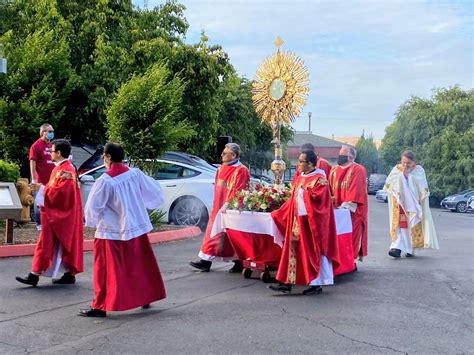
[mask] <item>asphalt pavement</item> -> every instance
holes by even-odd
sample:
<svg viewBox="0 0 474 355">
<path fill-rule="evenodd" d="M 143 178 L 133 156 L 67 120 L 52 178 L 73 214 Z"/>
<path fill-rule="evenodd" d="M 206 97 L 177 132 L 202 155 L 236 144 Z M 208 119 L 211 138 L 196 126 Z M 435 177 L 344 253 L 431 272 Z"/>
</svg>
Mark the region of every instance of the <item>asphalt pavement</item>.
<svg viewBox="0 0 474 355">
<path fill-rule="evenodd" d="M 231 264 L 217 263 L 209 273 L 194 272 L 186 263 L 197 258 L 201 237 L 153 246 L 165 280 L 168 296 L 166 300 L 154 303 L 150 309 L 108 313 L 107 318 L 84 318 L 76 315 L 78 309 L 87 307 L 93 297 L 91 252 L 85 255 L 85 272 L 78 276 L 77 285 L 66 286 L 52 285 L 50 279 L 42 278 L 38 288 L 25 287 L 13 280 L 16 275 L 26 275 L 31 267 L 31 257 L 0 258 L 0 353 L 76 353 L 245 354 L 283 354 L 296 353 L 319 354 L 387 354 L 397 353 L 444 354 L 466 354 L 474 352 L 473 329 L 474 214 L 464 215 L 437 209 L 432 210 L 438 233 L 440 251 L 420 250 L 415 258 L 392 259 L 387 254 L 389 244 L 387 204 L 376 201 L 371 195 L 369 225 L 369 255 L 355 273 L 338 278 L 335 286 L 324 287 L 324 292 L 317 296 L 302 296 L 297 288 L 292 295 L 274 294 L 259 280 L 226 273 Z"/>
</svg>

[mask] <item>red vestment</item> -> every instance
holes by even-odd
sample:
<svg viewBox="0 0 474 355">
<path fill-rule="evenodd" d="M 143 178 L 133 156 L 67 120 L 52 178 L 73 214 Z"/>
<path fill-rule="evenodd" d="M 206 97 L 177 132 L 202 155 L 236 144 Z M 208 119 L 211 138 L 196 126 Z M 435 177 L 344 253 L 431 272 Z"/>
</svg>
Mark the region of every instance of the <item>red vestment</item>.
<svg viewBox="0 0 474 355">
<path fill-rule="evenodd" d="M 36 247 L 32 265 L 32 271 L 41 274 L 50 268 L 53 264 L 56 242 L 59 243 L 62 249 L 62 261 L 73 275 L 83 271 L 83 215 L 81 194 L 76 175 L 76 170 L 69 160 L 65 160 L 53 169 L 50 179 L 44 190 L 44 207 L 41 207 L 41 216 L 42 226 L 39 238 Z"/>
<path fill-rule="evenodd" d="M 310 176 L 300 176 L 296 179 L 292 195 L 288 201 L 283 204 L 281 208 L 276 211 L 272 212 L 272 217 L 279 230 L 285 235 L 281 259 L 276 278 L 280 283 L 289 284 L 308 285 L 319 276 L 322 254 L 333 263 L 334 269 L 339 263 L 339 254 L 337 240 L 335 220 L 328 182 L 322 174 L 317 173 Z M 304 206 L 308 215 L 298 216 L 298 195 L 300 187 L 304 189 L 303 194 Z"/>
<path fill-rule="evenodd" d="M 233 165 L 221 165 L 217 172 L 215 180 L 214 196 L 213 209 L 209 220 L 201 247 L 199 255 L 201 259 L 210 261 L 215 260 L 221 261 L 234 259 L 235 252 L 226 234 L 221 232 L 212 238 L 210 236 L 216 215 L 225 203 L 228 202 L 235 196 L 236 192 L 249 188 L 250 174 L 248 168 L 239 163 Z"/>
<path fill-rule="evenodd" d="M 368 208 L 367 185 L 367 174 L 365 169 L 361 164 L 353 163 L 345 168 L 337 165 L 332 168 L 330 175 L 329 181 L 333 198 L 334 199 L 335 207 L 339 207 L 343 202 L 352 202 L 358 204 L 355 213 L 351 212 L 352 226 L 353 248 L 354 260 L 361 256 L 366 256 L 368 252 Z"/>
<path fill-rule="evenodd" d="M 91 305 L 92 308 L 107 311 L 123 311 L 139 307 L 166 298 L 166 292 L 161 273 L 147 234 L 144 234 L 129 240 L 113 240 L 95 238 L 94 243 L 94 299 Z M 130 169 L 125 165 L 116 163 L 105 173 L 114 178 Z M 124 204 L 124 210 L 130 207 Z"/>
</svg>

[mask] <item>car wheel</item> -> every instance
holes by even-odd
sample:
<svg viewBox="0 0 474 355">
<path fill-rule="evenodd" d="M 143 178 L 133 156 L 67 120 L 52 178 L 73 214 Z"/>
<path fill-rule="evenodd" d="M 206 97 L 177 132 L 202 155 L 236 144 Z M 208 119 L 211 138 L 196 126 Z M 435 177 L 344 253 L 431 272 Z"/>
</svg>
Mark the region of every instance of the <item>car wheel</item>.
<svg viewBox="0 0 474 355">
<path fill-rule="evenodd" d="M 467 210 L 467 203 L 463 201 L 459 202 L 456 206 L 456 211 L 460 213 L 465 213 Z"/>
<path fill-rule="evenodd" d="M 171 212 L 172 220 L 176 225 L 192 225 L 197 226 L 203 229 L 207 226 L 207 223 L 209 218 L 207 210 L 205 206 L 199 199 L 192 197 L 185 197 L 178 200 L 174 205 Z"/>
</svg>

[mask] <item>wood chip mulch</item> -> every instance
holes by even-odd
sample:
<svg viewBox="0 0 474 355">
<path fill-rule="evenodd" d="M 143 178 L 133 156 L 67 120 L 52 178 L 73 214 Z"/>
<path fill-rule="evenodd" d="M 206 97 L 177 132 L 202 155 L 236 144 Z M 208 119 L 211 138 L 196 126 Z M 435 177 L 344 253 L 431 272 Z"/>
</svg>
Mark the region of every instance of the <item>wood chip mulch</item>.
<svg viewBox="0 0 474 355">
<path fill-rule="evenodd" d="M 35 223 L 31 222 L 30 223 L 22 224 L 15 225 L 13 233 L 13 238 L 14 244 L 32 244 L 36 243 L 40 232 L 36 228 Z M 161 231 L 181 229 L 188 226 L 181 226 L 164 224 L 154 229 L 153 232 L 157 232 Z M 94 235 L 95 229 L 86 227 L 84 229 L 84 239 L 94 239 Z M 5 227 L 3 226 L 0 233 L 0 246 L 5 245 L 10 245 L 5 243 Z"/>
</svg>

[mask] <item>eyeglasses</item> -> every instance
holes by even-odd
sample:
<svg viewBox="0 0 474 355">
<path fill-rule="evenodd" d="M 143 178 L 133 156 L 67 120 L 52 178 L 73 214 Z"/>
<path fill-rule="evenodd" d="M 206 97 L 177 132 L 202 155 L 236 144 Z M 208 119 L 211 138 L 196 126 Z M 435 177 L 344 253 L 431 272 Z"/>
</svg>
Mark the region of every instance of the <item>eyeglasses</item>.
<svg viewBox="0 0 474 355">
<path fill-rule="evenodd" d="M 226 155 L 233 154 L 232 152 L 222 152 L 221 155 L 222 156 Z"/>
</svg>

